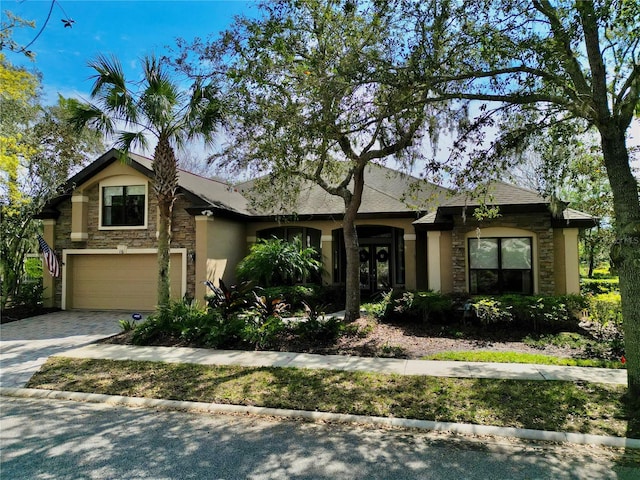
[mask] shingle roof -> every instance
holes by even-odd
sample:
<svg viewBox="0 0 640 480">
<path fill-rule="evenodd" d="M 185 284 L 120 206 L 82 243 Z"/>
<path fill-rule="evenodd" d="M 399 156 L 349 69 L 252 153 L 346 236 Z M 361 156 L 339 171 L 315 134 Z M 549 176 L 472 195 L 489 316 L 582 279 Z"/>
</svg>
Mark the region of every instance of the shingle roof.
<svg viewBox="0 0 640 480">
<path fill-rule="evenodd" d="M 525 188 L 500 181 L 497 181 L 490 184 L 487 188 L 486 192 L 466 192 L 456 195 L 452 198 L 442 203 L 441 206 L 478 206 L 484 203 L 491 206 L 510 205 L 545 204 L 549 202 L 536 192 Z"/>
<path fill-rule="evenodd" d="M 442 202 L 434 211 L 430 212 L 414 222 L 417 226 L 436 228 L 437 224 L 446 225 L 451 224 L 451 214 L 466 207 L 472 208 L 482 205 L 502 207 L 504 211 L 518 212 L 537 211 L 548 211 L 551 216 L 549 208 L 550 202 L 535 191 L 500 181 L 496 181 L 487 186 L 486 191 L 479 192 L 466 192 L 455 195 L 451 198 Z M 569 208 L 565 208 L 558 216 L 552 219 L 554 225 L 559 227 L 566 225 L 576 226 L 581 228 L 595 226 L 596 220 L 592 215 Z"/>
<path fill-rule="evenodd" d="M 248 201 L 236 188 L 218 180 L 207 178 L 179 169 L 178 172 L 178 183 L 181 189 L 185 190 L 200 198 L 203 202 L 202 207 L 210 206 L 245 215 L 249 215 L 251 213 L 248 208 Z M 129 154 L 130 157 L 150 170 L 152 169 L 152 160 L 148 158 L 135 154 Z"/>
<path fill-rule="evenodd" d="M 370 164 L 365 171 L 365 184 L 362 203 L 358 214 L 405 214 L 427 209 L 428 202 L 432 208 L 450 191 L 446 189 L 401 172 L 380 165 Z M 303 186 L 297 199 L 285 210 L 276 208 L 255 212 L 261 215 L 285 215 L 294 213 L 298 215 L 342 215 L 345 211 L 344 201 L 339 197 L 330 194 L 314 183 L 308 182 Z M 251 181 L 238 185 L 240 191 L 249 194 L 255 182 Z M 415 198 L 407 198 L 412 187 L 421 186 L 415 190 Z"/>
</svg>

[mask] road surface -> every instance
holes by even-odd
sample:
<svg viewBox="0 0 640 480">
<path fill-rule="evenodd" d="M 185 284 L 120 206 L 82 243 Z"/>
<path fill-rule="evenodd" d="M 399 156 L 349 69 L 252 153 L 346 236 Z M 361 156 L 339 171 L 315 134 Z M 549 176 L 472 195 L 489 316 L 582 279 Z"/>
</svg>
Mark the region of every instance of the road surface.
<svg viewBox="0 0 640 480">
<path fill-rule="evenodd" d="M 624 457 L 621 452 L 573 445 L 553 446 L 533 445 L 510 439 L 461 439 L 438 433 L 284 421 L 246 416 L 213 415 L 139 409 L 73 402 L 0 397 L 0 442 L 1 452 L 0 479 L 227 479 L 395 479 L 555 479 L 640 479 L 639 457 Z"/>
</svg>

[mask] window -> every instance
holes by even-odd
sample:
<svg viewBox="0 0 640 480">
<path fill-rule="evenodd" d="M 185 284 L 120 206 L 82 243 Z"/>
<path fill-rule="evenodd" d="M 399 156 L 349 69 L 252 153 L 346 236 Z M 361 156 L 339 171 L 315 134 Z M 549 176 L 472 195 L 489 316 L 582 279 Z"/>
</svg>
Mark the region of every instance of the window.
<svg viewBox="0 0 640 480">
<path fill-rule="evenodd" d="M 102 221 L 101 225 L 105 227 L 145 226 L 146 189 L 146 185 L 127 185 L 125 186 L 106 186 L 102 187 Z"/>
<path fill-rule="evenodd" d="M 521 238 L 484 238 L 480 239 L 474 238 L 469 239 L 469 264 L 470 294 L 491 294 L 514 293 L 531 294 L 533 290 L 532 249 L 532 240 L 529 236 Z"/>
</svg>

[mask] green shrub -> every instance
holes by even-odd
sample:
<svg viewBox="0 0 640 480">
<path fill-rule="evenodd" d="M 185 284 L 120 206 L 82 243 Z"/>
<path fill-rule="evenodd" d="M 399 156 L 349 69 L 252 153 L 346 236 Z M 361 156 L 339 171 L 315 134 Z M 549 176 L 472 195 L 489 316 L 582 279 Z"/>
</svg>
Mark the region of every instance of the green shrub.
<svg viewBox="0 0 640 480">
<path fill-rule="evenodd" d="M 42 279 L 43 275 L 42 262 L 41 258 L 30 257 L 25 259 L 25 266 L 24 264 L 25 271 L 25 275 L 27 279 Z"/>
<path fill-rule="evenodd" d="M 260 294 L 272 298 L 279 297 L 290 306 L 290 311 L 294 312 L 305 309 L 304 304 L 311 305 L 325 304 L 320 300 L 322 293 L 322 288 L 315 285 L 304 285 L 286 286 L 267 287 L 260 289 Z"/>
<path fill-rule="evenodd" d="M 319 272 L 321 267 L 321 262 L 317 260 L 318 254 L 313 247 L 303 248 L 300 237 L 295 237 L 291 243 L 277 238 L 267 239 L 259 239 L 257 243 L 252 246 L 249 254 L 238 264 L 237 271 L 238 278 L 242 280 L 254 280 L 259 284 L 266 287 L 281 285 L 291 285 L 301 281 L 311 274 Z"/>
<path fill-rule="evenodd" d="M 179 338 L 188 341 L 202 341 L 208 332 L 213 316 L 205 307 L 199 305 L 195 302 L 173 301 L 160 307 L 143 322 L 134 327 L 132 340 L 134 344 L 148 344 L 169 337 Z"/>
<path fill-rule="evenodd" d="M 583 295 L 591 294 L 594 295 L 604 294 L 614 292 L 619 292 L 619 278 L 603 278 L 601 279 L 581 279 L 580 286 L 580 290 Z"/>
<path fill-rule="evenodd" d="M 484 326 L 500 323 L 505 323 L 513 321 L 513 316 L 511 312 L 512 306 L 508 305 L 504 305 L 501 301 L 495 298 L 488 297 L 476 299 L 471 302 L 471 307 L 475 313 L 476 317 L 480 322 Z"/>
<path fill-rule="evenodd" d="M 624 340 L 622 328 L 623 319 L 622 314 L 620 294 L 613 293 L 598 295 L 589 298 L 589 318 L 592 322 L 593 332 L 594 336 L 610 351 L 612 356 L 619 356 L 624 353 Z"/>
<path fill-rule="evenodd" d="M 347 329 L 342 321 L 335 317 L 324 318 L 320 317 L 310 317 L 305 320 L 296 323 L 293 329 L 293 333 L 304 340 L 311 340 L 320 345 L 326 345 L 333 344 Z"/>
<path fill-rule="evenodd" d="M 453 307 L 453 303 L 451 297 L 435 292 L 428 291 L 426 292 L 418 292 L 414 295 L 413 304 L 413 309 L 418 312 L 424 322 L 429 322 L 434 316 L 441 320 L 448 314 L 451 314 Z"/>
<path fill-rule="evenodd" d="M 15 296 L 12 300 L 12 306 L 24 306 L 36 308 L 42 306 L 43 302 L 43 296 L 44 290 L 42 277 L 40 279 L 25 281 L 21 283 Z"/>
<path fill-rule="evenodd" d="M 240 333 L 243 342 L 252 346 L 257 350 L 268 348 L 274 345 L 278 337 L 286 328 L 281 318 L 276 316 L 272 316 L 265 318 L 254 316 L 247 316 L 244 325 Z"/>
<path fill-rule="evenodd" d="M 514 322 L 521 327 L 538 331 L 542 328 L 556 330 L 570 328 L 575 330 L 578 326 L 580 311 L 587 306 L 584 298 L 578 295 L 548 296 L 503 295 L 498 298 L 503 305 L 510 307 Z"/>
</svg>

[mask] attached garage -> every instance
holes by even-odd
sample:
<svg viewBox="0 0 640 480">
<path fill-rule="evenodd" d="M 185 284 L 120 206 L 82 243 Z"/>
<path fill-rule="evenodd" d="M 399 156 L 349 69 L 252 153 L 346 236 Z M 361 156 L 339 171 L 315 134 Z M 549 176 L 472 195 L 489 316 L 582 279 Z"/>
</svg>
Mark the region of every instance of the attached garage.
<svg viewBox="0 0 640 480">
<path fill-rule="evenodd" d="M 63 252 L 63 290 L 62 309 L 69 309 L 150 311 L 155 309 L 157 302 L 157 253 L 148 249 L 135 251 L 131 250 L 125 252 L 119 250 L 88 251 L 84 250 L 67 251 Z M 186 249 L 172 249 L 171 262 L 171 297 L 177 299 L 182 298 L 186 290 Z"/>
</svg>

